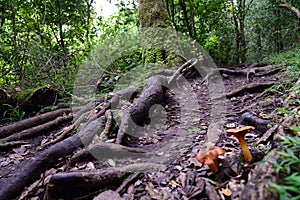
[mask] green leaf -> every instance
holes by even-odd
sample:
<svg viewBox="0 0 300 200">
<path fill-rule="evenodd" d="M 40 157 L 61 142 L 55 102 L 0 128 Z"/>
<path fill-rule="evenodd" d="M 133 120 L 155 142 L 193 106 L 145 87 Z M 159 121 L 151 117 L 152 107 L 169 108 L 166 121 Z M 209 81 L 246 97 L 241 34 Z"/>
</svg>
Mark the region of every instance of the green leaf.
<svg viewBox="0 0 300 200">
<path fill-rule="evenodd" d="M 111 167 L 115 167 L 116 165 L 115 161 L 112 159 L 108 159 L 107 162 Z"/>
</svg>

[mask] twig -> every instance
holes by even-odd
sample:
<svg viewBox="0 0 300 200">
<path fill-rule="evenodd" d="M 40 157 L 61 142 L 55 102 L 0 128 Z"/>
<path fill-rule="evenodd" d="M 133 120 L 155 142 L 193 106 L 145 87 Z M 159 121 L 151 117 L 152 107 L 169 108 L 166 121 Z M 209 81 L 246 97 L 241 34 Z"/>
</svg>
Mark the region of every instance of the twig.
<svg viewBox="0 0 300 200">
<path fill-rule="evenodd" d="M 101 133 L 100 136 L 95 136 L 92 143 L 97 143 L 99 140 L 102 141 L 102 142 L 107 140 L 108 136 L 112 126 L 112 123 L 113 119 L 111 110 L 107 110 L 105 113 L 106 121 L 104 129 Z"/>
<path fill-rule="evenodd" d="M 189 60 L 185 63 L 177 70 L 176 71 L 173 75 L 168 81 L 168 85 L 172 84 L 175 79 L 177 79 L 182 72 L 188 67 L 191 67 L 197 64 L 198 60 L 198 59 L 193 58 Z"/>
</svg>

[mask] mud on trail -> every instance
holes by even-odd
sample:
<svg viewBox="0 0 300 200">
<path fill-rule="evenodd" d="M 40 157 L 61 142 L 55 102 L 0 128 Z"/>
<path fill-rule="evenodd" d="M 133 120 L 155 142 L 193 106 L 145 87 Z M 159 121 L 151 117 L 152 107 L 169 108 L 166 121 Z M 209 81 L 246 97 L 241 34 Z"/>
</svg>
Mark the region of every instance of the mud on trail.
<svg viewBox="0 0 300 200">
<path fill-rule="evenodd" d="M 55 129 L 45 129 L 27 137 L 18 137 L 10 140 L 0 139 L 0 199 L 14 198 L 27 199 L 152 199 L 261 199 L 269 198 L 278 199 L 277 194 L 271 193 L 262 188 L 268 187 L 268 181 L 278 181 L 278 176 L 267 162 L 260 165 L 254 163 L 264 160 L 270 156 L 276 157 L 273 151 L 280 149 L 278 137 L 286 131 L 279 125 L 284 118 L 273 110 L 284 105 L 285 99 L 270 88 L 275 87 L 280 83 L 284 85 L 284 65 L 273 65 L 257 63 L 243 68 L 219 68 L 225 89 L 225 95 L 212 97 L 208 88 L 209 81 L 213 81 L 213 74 L 203 77 L 194 70 L 187 71 L 184 76 L 188 81 L 181 85 L 178 89 L 189 91 L 180 96 L 176 88 L 153 88 L 163 92 L 163 97 L 160 101 L 152 98 L 151 116 L 146 116 L 146 120 L 142 121 L 142 126 L 136 126 L 129 130 L 128 123 L 133 123 L 129 120 L 123 123 L 126 118 L 126 109 L 130 110 L 135 99 L 144 97 L 141 89 L 133 88 L 134 93 L 129 102 L 122 99 L 115 99 L 123 110 L 122 122 L 112 119 L 121 113 L 112 109 L 112 103 L 105 98 L 101 98 L 87 106 L 76 110 L 73 122 L 58 123 Z M 212 143 L 226 151 L 224 155 L 219 156 L 219 168 L 217 173 L 213 173 L 209 167 L 200 163 L 195 159 L 198 152 L 206 149 L 208 138 L 207 131 L 212 131 L 218 136 Z M 237 139 L 226 134 L 225 130 L 247 125 L 254 126 L 256 130 L 251 130 L 246 136 L 246 140 L 253 157 L 252 162 L 247 162 L 242 154 L 240 145 Z M 225 120 L 219 125 L 213 126 L 214 121 L 211 115 L 214 104 L 213 99 L 222 99 L 226 111 L 221 113 Z M 84 138 L 70 135 L 76 128 L 79 133 L 84 133 Z M 124 127 L 124 135 L 118 136 Z M 88 124 L 77 128 L 84 122 Z M 70 116 L 69 112 L 61 116 Z M 128 134 L 130 131 L 137 134 Z M 101 125 L 100 129 L 97 124 Z"/>
</svg>

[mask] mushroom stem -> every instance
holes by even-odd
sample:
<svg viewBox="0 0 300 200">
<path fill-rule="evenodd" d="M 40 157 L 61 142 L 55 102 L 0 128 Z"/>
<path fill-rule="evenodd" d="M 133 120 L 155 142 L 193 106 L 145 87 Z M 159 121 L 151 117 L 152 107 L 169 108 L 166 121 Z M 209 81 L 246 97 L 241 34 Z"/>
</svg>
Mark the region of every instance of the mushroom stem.
<svg viewBox="0 0 300 200">
<path fill-rule="evenodd" d="M 252 157 L 253 158 L 251 153 L 248 147 L 246 142 L 243 137 L 237 137 L 238 141 L 239 140 L 243 154 L 245 158 L 247 161 L 248 162 L 250 163 L 252 161 Z"/>
<path fill-rule="evenodd" d="M 207 146 L 206 150 L 202 151 L 199 151 L 196 156 L 196 160 L 197 160 L 201 163 L 208 165 L 208 166 L 211 170 L 213 173 L 217 173 L 219 170 L 219 163 L 218 156 L 224 154 L 225 152 L 222 148 L 214 146 Z"/>
<path fill-rule="evenodd" d="M 242 150 L 242 151 L 247 162 L 250 163 L 252 160 L 252 155 L 249 149 L 245 140 L 245 136 L 248 131 L 249 130 L 253 130 L 256 128 L 252 126 L 246 126 L 244 127 L 234 129 L 230 129 L 226 130 L 227 135 L 231 136 L 232 135 L 236 137 L 240 143 Z"/>
</svg>

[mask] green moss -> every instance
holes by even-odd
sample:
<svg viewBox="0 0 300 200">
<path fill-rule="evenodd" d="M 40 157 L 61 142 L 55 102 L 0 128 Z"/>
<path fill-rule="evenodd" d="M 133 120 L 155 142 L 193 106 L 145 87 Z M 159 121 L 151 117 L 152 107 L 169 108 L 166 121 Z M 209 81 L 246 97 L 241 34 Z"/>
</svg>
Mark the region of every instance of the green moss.
<svg viewBox="0 0 300 200">
<path fill-rule="evenodd" d="M 144 63 L 153 63 L 167 66 L 172 67 L 176 64 L 181 64 L 185 61 L 180 56 L 178 40 L 176 33 L 173 29 L 165 6 L 162 0 L 160 1 L 141 0 L 139 4 L 139 9 L 140 23 L 142 27 L 143 31 L 143 56 L 142 56 Z"/>
</svg>

